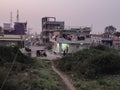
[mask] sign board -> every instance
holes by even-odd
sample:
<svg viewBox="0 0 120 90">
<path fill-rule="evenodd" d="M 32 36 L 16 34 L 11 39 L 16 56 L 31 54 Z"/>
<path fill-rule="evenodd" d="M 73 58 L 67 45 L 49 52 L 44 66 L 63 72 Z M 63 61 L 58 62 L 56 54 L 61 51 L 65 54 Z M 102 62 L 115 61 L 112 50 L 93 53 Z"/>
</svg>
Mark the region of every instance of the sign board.
<svg viewBox="0 0 120 90">
<path fill-rule="evenodd" d="M 11 24 L 9 23 L 4 23 L 3 26 L 4 30 L 10 30 L 11 28 Z"/>
</svg>

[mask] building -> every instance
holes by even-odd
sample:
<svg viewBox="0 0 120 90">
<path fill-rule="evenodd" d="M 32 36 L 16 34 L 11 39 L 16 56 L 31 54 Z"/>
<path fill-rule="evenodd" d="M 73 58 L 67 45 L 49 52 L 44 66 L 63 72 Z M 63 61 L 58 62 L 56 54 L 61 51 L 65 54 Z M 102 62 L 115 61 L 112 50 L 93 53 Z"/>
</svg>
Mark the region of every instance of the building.
<svg viewBox="0 0 120 90">
<path fill-rule="evenodd" d="M 46 44 L 50 42 L 50 39 L 48 38 L 51 38 L 53 34 L 54 30 L 63 30 L 64 28 L 64 22 L 62 21 L 56 21 L 56 18 L 54 17 L 43 17 L 42 20 L 42 40 L 44 44 Z"/>
<path fill-rule="evenodd" d="M 114 35 L 116 32 L 116 28 L 112 26 L 107 26 L 104 31 L 103 35 L 102 40 L 103 45 L 110 47 L 113 47 L 113 39 Z"/>
<path fill-rule="evenodd" d="M 103 35 L 101 34 L 92 34 L 90 35 L 91 37 L 91 45 L 94 46 L 101 45 L 102 43 L 102 39 Z"/>
<path fill-rule="evenodd" d="M 116 36 L 114 36 L 113 39 L 113 48 L 117 50 L 120 50 L 120 38 Z"/>
<path fill-rule="evenodd" d="M 63 53 L 65 51 L 67 53 L 71 53 L 81 50 L 85 48 L 89 48 L 89 47 L 91 44 L 91 40 L 90 36 L 91 28 L 89 27 L 82 27 L 78 28 L 74 28 L 62 30 L 58 30 L 54 31 L 53 36 L 50 40 L 52 43 L 53 41 L 53 51 L 57 53 Z"/>
<path fill-rule="evenodd" d="M 26 35 L 27 27 L 27 23 L 25 22 L 26 23 L 19 22 L 15 22 L 14 25 L 13 29 L 11 26 L 10 27 L 8 23 L 3 25 L 5 26 L 2 28 L 3 33 L 2 31 L 2 34 L 0 34 L 0 45 L 4 45 L 8 46 L 13 45 L 17 45 L 22 48 L 24 47 L 25 35 Z"/>
</svg>

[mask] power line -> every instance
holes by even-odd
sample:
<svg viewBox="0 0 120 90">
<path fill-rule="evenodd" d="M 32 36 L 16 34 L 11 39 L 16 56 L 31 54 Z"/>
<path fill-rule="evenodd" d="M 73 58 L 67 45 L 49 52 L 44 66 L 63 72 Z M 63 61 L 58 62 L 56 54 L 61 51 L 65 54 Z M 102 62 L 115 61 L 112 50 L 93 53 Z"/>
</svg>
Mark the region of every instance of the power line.
<svg viewBox="0 0 120 90">
<path fill-rule="evenodd" d="M 0 90 L 2 90 L 2 89 L 6 82 L 11 71 L 15 63 L 18 53 L 18 50 L 14 58 L 11 66 L 10 69 L 7 74 L 6 77 L 3 82 L 0 88 Z"/>
</svg>

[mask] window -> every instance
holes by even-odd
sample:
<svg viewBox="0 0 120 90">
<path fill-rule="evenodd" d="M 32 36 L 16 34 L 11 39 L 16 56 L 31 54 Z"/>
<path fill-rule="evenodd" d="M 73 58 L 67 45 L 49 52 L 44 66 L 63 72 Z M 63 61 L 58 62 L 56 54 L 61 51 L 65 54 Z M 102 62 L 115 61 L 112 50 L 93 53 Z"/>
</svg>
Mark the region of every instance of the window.
<svg viewBox="0 0 120 90">
<path fill-rule="evenodd" d="M 86 38 L 90 38 L 90 35 L 86 35 Z"/>
<path fill-rule="evenodd" d="M 83 36 L 79 37 L 81 36 L 76 37 L 79 39 L 77 40 L 85 40 L 85 37 Z"/>
</svg>

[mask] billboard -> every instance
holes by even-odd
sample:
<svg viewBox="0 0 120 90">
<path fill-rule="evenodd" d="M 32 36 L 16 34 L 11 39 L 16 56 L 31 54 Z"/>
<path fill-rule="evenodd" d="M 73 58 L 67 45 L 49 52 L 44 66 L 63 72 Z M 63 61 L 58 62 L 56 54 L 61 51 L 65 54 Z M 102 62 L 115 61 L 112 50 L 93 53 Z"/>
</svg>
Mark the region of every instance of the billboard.
<svg viewBox="0 0 120 90">
<path fill-rule="evenodd" d="M 11 24 L 9 23 L 4 23 L 3 26 L 4 30 L 10 30 L 11 28 Z"/>
<path fill-rule="evenodd" d="M 14 24 L 14 28 L 9 27 L 9 24 L 5 24 L 7 30 L 4 30 L 4 34 L 13 35 L 25 35 L 26 30 L 27 26 L 27 23 L 25 23 L 15 22 Z"/>
</svg>

